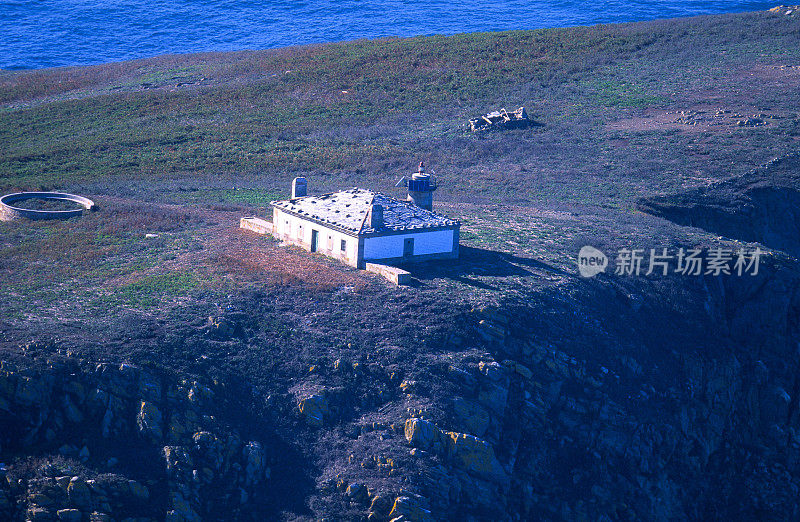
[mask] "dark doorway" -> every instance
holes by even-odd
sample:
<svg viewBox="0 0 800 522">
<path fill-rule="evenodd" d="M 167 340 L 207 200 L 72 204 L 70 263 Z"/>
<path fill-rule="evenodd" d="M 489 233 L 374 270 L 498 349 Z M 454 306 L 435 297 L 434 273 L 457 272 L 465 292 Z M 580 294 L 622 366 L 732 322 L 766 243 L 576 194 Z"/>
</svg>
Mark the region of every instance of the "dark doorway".
<svg viewBox="0 0 800 522">
<path fill-rule="evenodd" d="M 317 230 L 312 230 L 311 239 L 311 252 L 316 252 L 318 249 L 319 234 Z"/>
<path fill-rule="evenodd" d="M 407 258 L 413 256 L 414 252 L 414 238 L 406 238 L 404 240 L 403 257 Z"/>
</svg>

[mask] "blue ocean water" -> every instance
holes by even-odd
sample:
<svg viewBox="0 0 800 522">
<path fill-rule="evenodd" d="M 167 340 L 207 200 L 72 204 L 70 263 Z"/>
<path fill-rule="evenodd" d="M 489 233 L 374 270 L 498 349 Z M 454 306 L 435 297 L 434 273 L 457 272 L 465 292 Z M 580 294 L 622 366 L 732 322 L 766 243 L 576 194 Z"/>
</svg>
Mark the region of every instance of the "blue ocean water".
<svg viewBox="0 0 800 522">
<path fill-rule="evenodd" d="M 247 0 L 0 0 L 0 69 L 16 69 L 93 64 L 146 57 L 161 54 L 270 48 L 301 44 L 348 40 L 365 37 L 447 34 L 490 30 L 525 29 L 606 23 L 766 9 L 777 5 L 775 0 L 768 2 L 731 0 L 451 0 L 447 1 L 413 0 L 270 0 L 258 2 Z"/>
</svg>

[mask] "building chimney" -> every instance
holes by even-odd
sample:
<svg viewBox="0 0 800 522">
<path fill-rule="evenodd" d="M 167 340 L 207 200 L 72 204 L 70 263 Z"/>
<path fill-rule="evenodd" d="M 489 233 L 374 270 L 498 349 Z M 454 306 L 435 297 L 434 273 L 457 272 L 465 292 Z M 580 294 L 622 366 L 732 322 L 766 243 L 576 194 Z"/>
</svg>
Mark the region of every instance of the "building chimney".
<svg viewBox="0 0 800 522">
<path fill-rule="evenodd" d="M 370 227 L 375 230 L 382 228 L 384 223 L 383 218 L 383 207 L 379 204 L 372 204 L 370 211 Z"/>
<path fill-rule="evenodd" d="M 307 194 L 307 181 L 305 177 L 295 177 L 292 183 L 292 193 L 291 198 L 293 199 L 301 197 L 305 197 Z"/>
</svg>

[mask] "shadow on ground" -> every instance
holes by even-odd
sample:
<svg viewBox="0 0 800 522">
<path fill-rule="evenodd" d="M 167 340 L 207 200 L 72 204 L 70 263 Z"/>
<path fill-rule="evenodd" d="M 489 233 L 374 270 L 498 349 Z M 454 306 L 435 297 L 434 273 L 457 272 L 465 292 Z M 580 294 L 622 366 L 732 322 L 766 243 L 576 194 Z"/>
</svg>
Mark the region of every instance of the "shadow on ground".
<svg viewBox="0 0 800 522">
<path fill-rule="evenodd" d="M 509 253 L 461 245 L 459 259 L 451 261 L 435 261 L 420 263 L 411 263 L 399 266 L 411 273 L 415 280 L 412 286 L 424 286 L 427 281 L 444 278 L 456 281 L 479 288 L 490 289 L 496 288 L 480 279 L 486 277 L 496 278 L 519 277 L 548 274 L 571 277 L 574 276 L 556 267 L 532 258 L 520 257 Z"/>
</svg>

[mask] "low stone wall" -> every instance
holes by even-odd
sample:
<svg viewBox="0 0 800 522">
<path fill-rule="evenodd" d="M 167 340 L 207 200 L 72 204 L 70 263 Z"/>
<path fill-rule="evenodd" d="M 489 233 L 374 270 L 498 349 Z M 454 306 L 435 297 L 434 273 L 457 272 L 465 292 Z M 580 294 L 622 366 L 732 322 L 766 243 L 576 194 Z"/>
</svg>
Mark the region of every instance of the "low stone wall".
<svg viewBox="0 0 800 522">
<path fill-rule="evenodd" d="M 96 206 L 93 201 L 85 197 L 66 193 L 48 192 L 21 192 L 5 195 L 0 198 L 0 220 L 9 221 L 20 219 L 39 220 L 66 219 L 81 215 L 84 210 L 96 210 Z M 42 210 L 26 209 L 13 206 L 13 203 L 30 199 L 50 199 L 70 201 L 84 207 L 70 210 Z"/>
<path fill-rule="evenodd" d="M 401 286 L 408 285 L 410 282 L 410 273 L 404 270 L 391 266 L 374 263 L 366 263 L 365 270 L 378 274 L 396 285 Z"/>
<path fill-rule="evenodd" d="M 253 231 L 260 234 L 269 235 L 273 235 L 273 225 L 272 223 L 262 219 L 254 217 L 244 217 L 240 219 L 240 228 Z"/>
</svg>

